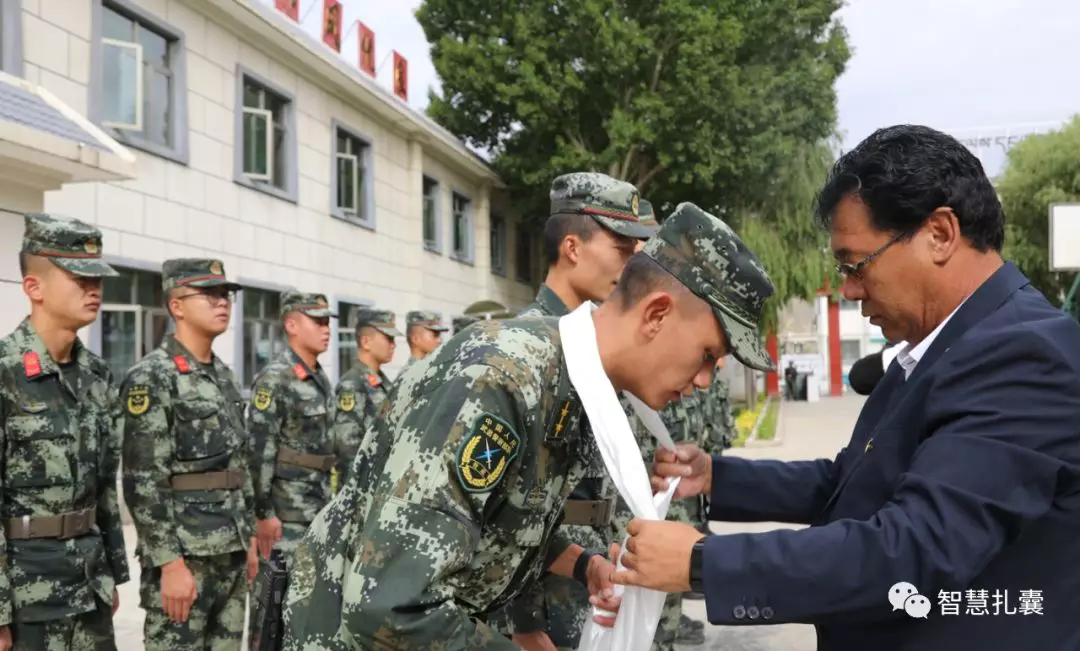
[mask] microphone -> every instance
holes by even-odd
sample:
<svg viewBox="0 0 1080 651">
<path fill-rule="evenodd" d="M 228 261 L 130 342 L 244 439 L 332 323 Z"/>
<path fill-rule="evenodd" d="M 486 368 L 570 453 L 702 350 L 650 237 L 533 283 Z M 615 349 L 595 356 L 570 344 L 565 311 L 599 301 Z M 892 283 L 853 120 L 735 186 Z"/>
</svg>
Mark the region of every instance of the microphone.
<svg viewBox="0 0 1080 651">
<path fill-rule="evenodd" d="M 885 371 L 883 364 L 882 354 L 880 351 L 869 355 L 855 362 L 850 369 L 848 376 L 849 383 L 853 390 L 860 395 L 866 396 L 870 394 L 884 375 Z"/>
</svg>

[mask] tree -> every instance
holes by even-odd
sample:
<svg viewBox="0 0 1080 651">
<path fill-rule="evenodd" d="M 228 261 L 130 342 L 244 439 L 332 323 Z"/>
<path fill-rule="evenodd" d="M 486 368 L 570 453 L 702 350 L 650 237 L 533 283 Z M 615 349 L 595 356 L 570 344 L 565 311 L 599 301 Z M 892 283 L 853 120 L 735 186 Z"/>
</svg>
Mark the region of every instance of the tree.
<svg viewBox="0 0 1080 651">
<path fill-rule="evenodd" d="M 1009 150 L 1005 169 L 998 183 L 998 190 L 1006 217 L 1005 257 L 1013 262 L 1051 302 L 1060 305 L 1076 276 L 1076 272 L 1052 272 L 1049 266 L 1049 207 L 1052 203 L 1080 201 L 1080 115 L 1060 129 L 1043 134 L 1028 136 Z"/>
<path fill-rule="evenodd" d="M 833 18 L 840 0 L 490 0 L 425 0 L 416 15 L 432 45 L 432 59 L 442 82 L 442 95 L 430 96 L 429 115 L 475 148 L 488 150 L 518 209 L 535 220 L 546 216 L 549 183 L 560 173 L 582 170 L 601 171 L 634 184 L 661 211 L 687 200 L 727 216 L 758 201 L 799 143 L 816 143 L 832 134 L 836 120 L 834 82 L 850 58 L 844 29 Z"/>
</svg>

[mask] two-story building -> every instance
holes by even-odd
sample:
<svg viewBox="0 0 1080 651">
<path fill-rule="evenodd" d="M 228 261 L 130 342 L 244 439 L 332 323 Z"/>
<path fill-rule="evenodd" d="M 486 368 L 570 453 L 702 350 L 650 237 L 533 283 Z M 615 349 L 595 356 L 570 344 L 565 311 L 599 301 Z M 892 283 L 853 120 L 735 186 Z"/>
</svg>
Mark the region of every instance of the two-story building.
<svg viewBox="0 0 1080 651">
<path fill-rule="evenodd" d="M 494 299 L 513 309 L 529 303 L 541 274 L 537 235 L 506 208 L 496 173 L 458 139 L 409 106 L 277 10 L 256 0 L 0 0 L 0 65 L 61 104 L 86 135 L 69 137 L 67 144 L 79 150 L 91 148 L 109 161 L 82 162 L 44 190 L 40 201 L 6 201 L 11 193 L 1 184 L 0 219 L 0 298 L 7 307 L 0 313 L 0 330 L 9 331 L 25 313 L 15 262 L 22 226 L 18 211 L 39 208 L 95 223 L 103 232 L 106 256 L 123 274 L 107 282 L 102 313 L 83 337 L 119 374 L 158 344 L 170 324 L 163 307 L 159 270 L 164 258 L 196 256 L 221 258 L 229 276 L 242 284 L 229 331 L 215 343 L 215 352 L 233 366 L 246 389 L 261 366 L 284 345 L 278 316 L 279 292 L 287 288 L 324 292 L 342 317 L 333 326 L 331 349 L 321 361 L 335 380 L 355 359 L 352 308 L 368 304 L 396 311 L 402 330 L 406 310 L 424 308 L 441 312 L 445 323 L 476 299 Z M 409 353 L 401 340 L 390 375 Z M 0 157 L 10 138 L 0 130 Z"/>
</svg>

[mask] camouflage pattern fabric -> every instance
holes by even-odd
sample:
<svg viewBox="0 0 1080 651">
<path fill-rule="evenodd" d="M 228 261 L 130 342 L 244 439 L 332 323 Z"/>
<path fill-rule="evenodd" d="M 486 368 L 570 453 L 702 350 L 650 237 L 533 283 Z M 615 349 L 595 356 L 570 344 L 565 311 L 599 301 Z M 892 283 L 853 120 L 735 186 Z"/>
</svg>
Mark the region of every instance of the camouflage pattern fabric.
<svg viewBox="0 0 1080 651">
<path fill-rule="evenodd" d="M 644 245 L 643 252 L 659 264 L 699 297 L 711 305 L 732 345 L 732 354 L 743 364 L 762 371 L 775 371 L 775 365 L 766 351 L 760 330 L 764 304 L 775 290 L 760 262 L 735 233 L 722 221 L 690 203 L 681 203 L 667 219 L 659 232 Z"/>
<path fill-rule="evenodd" d="M 324 294 L 289 291 L 281 295 L 280 316 L 284 317 L 288 314 L 295 311 L 314 318 L 336 318 L 337 314 L 332 311 Z"/>
<path fill-rule="evenodd" d="M 243 413 L 243 400 L 232 371 L 216 355 L 210 364 L 202 365 L 170 334 L 162 344 L 130 369 L 120 390 L 121 421 L 124 433 L 123 462 L 124 496 L 138 533 L 137 553 L 144 571 L 141 579 L 142 607 L 148 612 L 145 629 L 148 648 L 170 648 L 164 639 L 194 635 L 191 625 L 167 621 L 160 598 L 146 598 L 159 588 L 158 572 L 150 571 L 183 556 L 190 570 L 196 559 L 203 559 L 209 568 L 216 568 L 239 552 L 241 570 L 250 538 L 254 535 L 254 492 L 249 468 L 250 454 Z M 234 590 L 229 576 L 206 580 L 207 591 L 200 592 L 191 612 L 192 621 L 206 621 L 215 612 L 230 612 L 244 608 L 244 590 Z M 171 481 L 174 476 L 224 471 L 243 476 L 242 487 L 234 489 L 173 490 Z M 200 643 L 209 649 L 212 627 L 204 629 Z"/>
<path fill-rule="evenodd" d="M 389 647 L 398 650 L 518 648 L 483 622 L 483 615 L 508 603 L 570 544 L 556 531 L 564 502 L 584 474 L 583 409 L 568 379 L 556 318 L 484 321 L 471 327 L 423 361 L 395 387 L 354 462 L 348 483 L 316 520 L 294 553 L 294 574 L 286 599 L 287 651 Z M 382 450 L 380 458 L 369 454 L 372 449 Z"/>
<path fill-rule="evenodd" d="M 655 232 L 655 228 L 639 223 L 640 196 L 636 187 L 628 182 L 617 180 L 604 174 L 588 172 L 577 172 L 559 176 L 553 181 L 550 192 L 550 215 L 565 214 L 588 214 L 604 227 L 620 235 L 635 239 L 647 239 Z"/>
<path fill-rule="evenodd" d="M 639 205 L 639 214 L 638 216 L 640 224 L 650 230 L 653 235 L 659 230 L 659 224 L 656 218 L 651 202 L 641 198 Z"/>
<path fill-rule="evenodd" d="M 728 381 L 719 375 L 719 371 L 714 371 L 712 383 L 709 388 L 703 392 L 703 409 L 705 414 L 706 428 L 699 443 L 703 450 L 714 455 L 722 454 L 724 450 L 730 447 L 735 437 L 735 427 L 730 398 L 730 389 Z"/>
<path fill-rule="evenodd" d="M 438 332 L 445 332 L 449 329 L 442 324 L 439 313 L 432 311 L 417 310 L 407 312 L 406 317 L 406 326 L 422 326 L 428 329 Z"/>
<path fill-rule="evenodd" d="M 23 623 L 15 622 L 12 627 L 13 651 L 116 651 L 116 645 L 110 603 L 99 602 L 97 608 L 93 611 L 66 618 L 32 623 Z"/>
<path fill-rule="evenodd" d="M 334 414 L 332 424 L 332 437 L 334 446 L 342 462 L 338 467 L 338 487 L 343 486 L 347 482 L 351 462 L 356 455 L 365 436 L 374 421 L 387 397 L 387 392 L 391 386 L 389 379 L 381 370 L 377 372 L 358 360 L 353 367 L 342 377 L 336 389 Z"/>
<path fill-rule="evenodd" d="M 240 289 L 240 285 L 227 280 L 223 262 L 216 259 L 188 258 L 177 258 L 164 261 L 162 267 L 163 290 L 167 291 L 180 287 L 206 288 L 213 287 L 225 287 L 234 291 Z"/>
<path fill-rule="evenodd" d="M 255 514 L 258 519 L 279 518 L 285 526 L 279 548 L 287 551 L 303 533 L 307 525 L 331 498 L 329 471 L 322 471 L 278 461 L 279 451 L 289 451 L 315 455 L 334 455 L 338 453 L 330 432 L 336 406 L 333 388 L 321 365 L 313 370 L 291 349 L 287 349 L 270 362 L 255 378 L 247 412 L 247 426 L 253 446 L 252 461 L 252 480 L 255 497 Z M 352 459 L 339 455 L 337 466 L 348 464 Z"/>
<path fill-rule="evenodd" d="M 148 568 L 140 587 L 140 600 L 146 611 L 145 634 L 145 651 L 175 651 L 181 649 L 199 649 L 228 651 L 241 649 L 245 617 L 245 598 L 247 586 L 245 552 L 234 552 L 221 555 L 184 559 L 194 578 L 197 592 L 187 623 L 180 624 L 173 623 L 160 607 L 162 600 L 160 589 L 161 568 Z M 147 604 L 159 604 L 152 608 Z"/>
<path fill-rule="evenodd" d="M 396 319 L 395 315 L 392 311 L 363 307 L 356 310 L 355 323 L 359 326 L 365 326 L 373 328 L 392 338 L 404 336 L 396 326 Z"/>
<path fill-rule="evenodd" d="M 12 333 L 0 340 L 0 449 L 4 450 L 0 512 L 4 520 L 24 516 L 52 516 L 96 505 L 96 530 L 65 540 L 46 538 L 27 540 L 9 539 L 0 525 L 0 625 L 51 622 L 82 616 L 81 622 L 93 621 L 98 608 L 105 607 L 111 629 L 111 609 L 114 587 L 129 580 L 116 484 L 120 450 L 119 433 L 114 429 L 112 409 L 117 393 L 107 364 L 75 339 L 71 364 L 59 365 L 51 356 L 29 320 L 25 319 Z"/>
<path fill-rule="evenodd" d="M 114 277 L 120 274 L 102 259 L 102 235 L 99 229 L 81 221 L 57 215 L 42 213 L 26 213 L 24 217 L 24 235 L 20 252 L 47 258 L 59 267 L 75 275 L 86 277 Z"/>
</svg>

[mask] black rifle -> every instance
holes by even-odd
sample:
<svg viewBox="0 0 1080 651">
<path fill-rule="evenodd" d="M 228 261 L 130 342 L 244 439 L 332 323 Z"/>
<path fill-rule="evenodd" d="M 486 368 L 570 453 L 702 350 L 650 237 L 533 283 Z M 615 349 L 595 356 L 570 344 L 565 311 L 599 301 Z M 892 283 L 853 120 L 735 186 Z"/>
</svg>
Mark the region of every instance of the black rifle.
<svg viewBox="0 0 1080 651">
<path fill-rule="evenodd" d="M 288 580 L 286 563 L 283 553 L 279 550 L 272 550 L 270 559 L 261 563 L 255 591 L 252 616 L 253 626 L 250 639 L 250 651 L 281 651 L 284 629 L 282 611 Z"/>
</svg>

